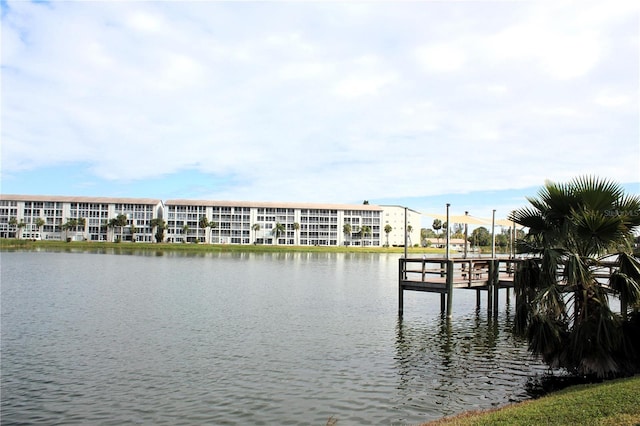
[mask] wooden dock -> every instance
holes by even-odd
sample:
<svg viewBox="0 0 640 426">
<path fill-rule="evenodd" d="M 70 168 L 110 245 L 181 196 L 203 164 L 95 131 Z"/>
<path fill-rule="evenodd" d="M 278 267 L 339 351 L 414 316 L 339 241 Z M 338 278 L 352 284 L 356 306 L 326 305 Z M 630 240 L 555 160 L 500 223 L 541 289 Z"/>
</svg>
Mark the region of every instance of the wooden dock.
<svg viewBox="0 0 640 426">
<path fill-rule="evenodd" d="M 400 258 L 399 263 L 399 302 L 398 309 L 399 315 L 403 316 L 404 290 L 437 293 L 441 294 L 441 311 L 446 313 L 449 319 L 452 315 L 453 289 L 467 289 L 476 290 L 477 307 L 480 307 L 480 297 L 481 291 L 487 291 L 487 308 L 489 313 L 497 315 L 499 303 L 498 297 L 500 289 L 506 289 L 508 298 L 510 289 L 514 287 L 514 278 L 518 264 L 522 259 L 494 258 L 465 258 L 445 259 L 423 258 Z M 617 268 L 616 262 L 601 261 L 592 270 L 594 276 L 604 288 L 608 290 L 608 282 L 611 275 Z M 622 299 L 621 312 L 626 316 L 626 302 Z M 562 281 L 563 271 L 561 267 L 558 271 L 558 282 Z"/>
<path fill-rule="evenodd" d="M 480 306 L 480 291 L 487 291 L 488 311 L 497 313 L 499 289 L 504 288 L 509 289 L 514 286 L 514 278 L 516 259 L 490 258 L 443 259 L 423 258 L 400 258 L 399 263 L 399 316 L 403 315 L 404 295 L 404 290 L 437 293 L 441 294 L 441 309 L 450 318 L 452 314 L 453 289 L 469 289 L 476 290 L 477 305 Z"/>
</svg>

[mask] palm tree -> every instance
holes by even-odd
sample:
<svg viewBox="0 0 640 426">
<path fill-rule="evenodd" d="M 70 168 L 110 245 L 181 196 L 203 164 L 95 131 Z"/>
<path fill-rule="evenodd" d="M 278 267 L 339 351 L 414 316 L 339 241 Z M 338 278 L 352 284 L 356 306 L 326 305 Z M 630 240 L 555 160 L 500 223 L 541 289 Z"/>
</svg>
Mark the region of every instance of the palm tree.
<svg viewBox="0 0 640 426">
<path fill-rule="evenodd" d="M 135 242 L 135 235 L 137 232 L 137 228 L 134 223 L 132 223 L 129 228 L 131 236 L 131 242 Z"/>
<path fill-rule="evenodd" d="M 23 221 L 25 220 L 21 220 L 16 226 L 17 226 L 17 238 L 19 239 L 21 238 L 22 230 L 26 225 L 27 224 Z"/>
<path fill-rule="evenodd" d="M 43 227 L 46 223 L 46 222 L 43 218 L 39 217 L 35 220 L 35 224 L 38 229 L 40 234 L 40 238 L 42 238 Z"/>
<path fill-rule="evenodd" d="M 257 232 L 260 231 L 261 227 L 260 224 L 256 223 L 250 228 L 254 231 L 254 244 L 258 243 L 257 242 Z"/>
<path fill-rule="evenodd" d="M 562 184 L 548 182 L 539 192 L 537 198 L 528 198 L 531 206 L 514 211 L 511 215 L 512 220 L 530 230 L 518 244 L 519 250 L 538 256 L 520 263 L 516 277 L 516 295 L 519 301 L 516 316 L 516 330 L 527 337 L 530 351 L 544 360 L 550 367 L 563 368 L 576 374 L 606 376 L 640 371 L 639 343 L 636 337 L 640 332 L 640 315 L 636 312 L 627 320 L 628 306 L 636 308 L 640 305 L 640 261 L 632 256 L 630 243 L 635 231 L 640 225 L 640 196 L 626 195 L 619 185 L 607 180 L 590 177 L 581 177 Z M 610 276 L 609 289 L 622 298 L 622 315 L 615 314 L 610 308 L 607 290 L 598 280 L 597 274 L 607 254 L 618 270 Z"/>
<path fill-rule="evenodd" d="M 23 219 L 18 222 L 17 218 L 13 217 L 8 221 L 9 225 L 15 228 L 15 238 L 20 239 L 21 237 L 22 230 L 26 225 L 26 224 Z"/>
<path fill-rule="evenodd" d="M 117 218 L 110 219 L 107 223 L 107 227 L 115 229 L 117 227 L 121 228 L 120 229 L 120 234 L 116 240 L 116 242 L 121 242 L 122 238 L 123 228 L 127 225 L 128 221 L 127 216 L 123 214 L 119 214 L 115 217 Z"/>
<path fill-rule="evenodd" d="M 296 236 L 296 240 L 295 245 L 299 245 L 299 235 L 300 225 L 298 222 L 294 222 L 293 224 L 293 228 Z"/>
<path fill-rule="evenodd" d="M 76 230 L 77 232 L 77 227 L 82 227 L 82 234 L 83 240 L 85 239 L 86 221 L 86 219 L 81 217 L 76 220 Z"/>
<path fill-rule="evenodd" d="M 107 239 L 110 241 L 113 241 L 115 237 L 114 238 L 113 234 L 115 231 L 116 224 L 116 220 L 114 217 L 106 222 L 107 232 L 108 235 L 109 233 L 109 229 L 113 230 L 112 231 L 112 235 L 110 239 L 109 239 L 107 235 Z"/>
<path fill-rule="evenodd" d="M 109 241 L 109 231 L 111 228 L 111 220 L 104 220 L 106 221 L 102 221 L 100 225 L 101 231 L 104 229 L 106 232 L 106 241 Z"/>
<path fill-rule="evenodd" d="M 389 234 L 392 230 L 393 229 L 391 225 L 388 224 L 384 227 L 384 231 L 386 235 L 386 246 L 389 247 Z"/>
<path fill-rule="evenodd" d="M 346 241 L 347 237 L 350 241 L 352 232 L 352 227 L 350 223 L 345 223 L 343 226 L 343 232 L 345 236 L 345 245 L 347 245 L 348 241 Z"/>
<path fill-rule="evenodd" d="M 359 234 L 361 240 L 367 237 L 367 236 L 371 236 L 371 227 L 367 225 L 363 225 L 360 229 Z"/>
<path fill-rule="evenodd" d="M 411 240 L 411 236 L 412 230 L 413 230 L 412 225 L 407 225 L 407 230 L 406 228 L 408 240 L 409 242 L 409 246 L 412 246 Z"/>
<path fill-rule="evenodd" d="M 274 236 L 276 240 L 276 244 L 278 244 L 278 238 L 283 234 L 286 232 L 286 227 L 282 224 L 277 222 L 272 230 L 272 233 Z"/>
<path fill-rule="evenodd" d="M 190 229 L 189 225 L 185 223 L 182 227 L 183 235 L 183 242 L 186 243 L 187 241 L 187 236 L 190 230 Z"/>
<path fill-rule="evenodd" d="M 438 232 L 441 228 L 442 230 L 442 221 L 439 219 L 434 219 L 432 226 L 432 227 L 436 233 L 436 234 L 438 245 L 439 247 L 440 241 L 440 235 Z"/>
<path fill-rule="evenodd" d="M 210 226 L 211 230 L 213 230 L 218 228 L 218 223 L 214 221 L 210 221 L 209 224 L 209 228 Z"/>
<path fill-rule="evenodd" d="M 423 247 L 427 246 L 428 230 L 425 228 L 421 228 L 420 233 L 421 244 Z"/>
<path fill-rule="evenodd" d="M 16 217 L 11 217 L 9 220 L 8 224 L 12 227 L 16 228 L 15 231 L 15 236 L 17 239 L 17 229 L 18 221 Z"/>
<path fill-rule="evenodd" d="M 123 231 L 128 222 L 127 216 L 123 214 L 118 214 L 115 219 L 115 226 L 118 226 L 120 229 L 120 235 L 119 240 L 122 241 L 123 239 Z"/>
<path fill-rule="evenodd" d="M 67 220 L 61 227 L 65 232 L 65 239 L 66 241 L 70 241 L 70 239 L 68 235 L 68 231 L 71 229 L 77 230 L 78 223 L 78 219 L 72 218 Z"/>
<path fill-rule="evenodd" d="M 162 242 L 164 239 L 164 230 L 166 229 L 166 225 L 163 219 L 161 218 L 155 218 L 150 221 L 150 224 L 152 228 L 152 234 L 153 232 L 155 238 L 158 243 Z"/>
<path fill-rule="evenodd" d="M 206 230 L 209 226 L 210 225 L 208 220 L 206 216 L 201 216 L 199 220 L 199 227 L 205 231 L 205 243 L 209 242 L 208 241 L 207 235 L 209 234 Z"/>
</svg>

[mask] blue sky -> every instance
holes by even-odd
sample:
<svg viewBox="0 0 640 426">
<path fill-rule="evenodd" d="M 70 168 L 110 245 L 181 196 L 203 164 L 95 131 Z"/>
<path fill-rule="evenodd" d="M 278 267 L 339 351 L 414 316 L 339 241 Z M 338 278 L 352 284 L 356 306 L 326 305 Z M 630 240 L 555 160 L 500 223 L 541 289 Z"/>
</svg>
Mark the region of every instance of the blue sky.
<svg viewBox="0 0 640 426">
<path fill-rule="evenodd" d="M 448 201 L 454 213 L 488 217 L 494 207 L 502 218 L 527 201 L 546 180 L 565 181 L 579 175 L 598 175 L 622 183 L 629 192 L 640 193 L 639 82 L 639 10 L 633 1 L 526 2 L 52 2 L 2 1 L 1 193 L 272 201 L 401 204 L 422 212 L 441 212 Z"/>
</svg>

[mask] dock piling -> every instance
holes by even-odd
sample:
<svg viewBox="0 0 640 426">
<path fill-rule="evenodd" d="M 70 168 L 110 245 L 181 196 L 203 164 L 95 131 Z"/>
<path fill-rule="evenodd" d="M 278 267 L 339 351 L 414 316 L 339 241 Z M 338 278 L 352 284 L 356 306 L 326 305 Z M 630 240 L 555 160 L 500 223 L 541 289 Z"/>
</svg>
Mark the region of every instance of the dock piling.
<svg viewBox="0 0 640 426">
<path fill-rule="evenodd" d="M 400 259 L 399 266 L 399 287 L 398 310 L 398 314 L 401 318 L 403 315 L 403 294 L 404 290 L 403 285 L 402 283 L 405 278 L 405 273 L 404 269 L 406 268 L 406 262 L 403 262 L 403 259 Z"/>
<path fill-rule="evenodd" d="M 513 275 L 505 276 L 500 276 L 500 260 L 483 258 L 471 259 L 452 259 L 406 258 L 399 258 L 398 278 L 399 282 L 398 295 L 398 314 L 402 317 L 404 308 L 404 291 L 408 290 L 439 293 L 441 313 L 448 318 L 452 318 L 453 292 L 455 288 L 476 290 L 476 304 L 479 309 L 481 302 L 481 290 L 487 290 L 487 307 L 489 314 L 497 314 L 499 289 L 512 286 Z"/>
<path fill-rule="evenodd" d="M 448 260 L 447 263 L 446 277 L 446 281 L 447 295 L 446 294 L 447 304 L 446 311 L 447 318 L 452 318 L 452 311 L 453 289 L 454 262 L 452 260 Z"/>
</svg>

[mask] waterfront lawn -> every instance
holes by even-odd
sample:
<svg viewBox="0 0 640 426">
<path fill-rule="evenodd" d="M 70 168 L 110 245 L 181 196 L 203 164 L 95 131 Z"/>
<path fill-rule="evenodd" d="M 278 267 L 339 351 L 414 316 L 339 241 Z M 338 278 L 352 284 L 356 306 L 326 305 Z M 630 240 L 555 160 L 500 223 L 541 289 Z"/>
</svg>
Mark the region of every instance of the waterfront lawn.
<svg viewBox="0 0 640 426">
<path fill-rule="evenodd" d="M 485 412 L 471 412 L 425 424 L 431 426 L 531 425 L 640 425 L 640 376 L 629 378 L 609 381 L 598 384 L 582 385 L 573 386 L 538 399 L 511 405 L 496 410 Z"/>
<path fill-rule="evenodd" d="M 31 249 L 40 248 L 56 250 L 95 250 L 112 249 L 118 251 L 168 251 L 207 252 L 316 252 L 339 253 L 404 253 L 404 247 L 344 246 L 297 246 L 275 245 L 257 245 L 186 243 L 139 243 L 123 242 L 119 243 L 111 242 L 74 241 L 70 242 L 59 241 L 0 239 L 0 249 Z M 445 249 L 410 247 L 406 250 L 413 255 L 424 254 L 444 254 Z"/>
</svg>

